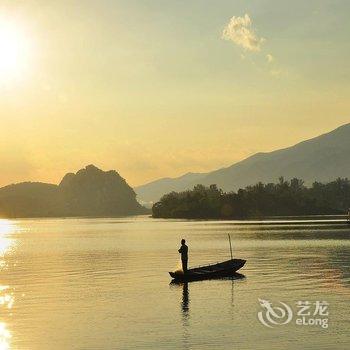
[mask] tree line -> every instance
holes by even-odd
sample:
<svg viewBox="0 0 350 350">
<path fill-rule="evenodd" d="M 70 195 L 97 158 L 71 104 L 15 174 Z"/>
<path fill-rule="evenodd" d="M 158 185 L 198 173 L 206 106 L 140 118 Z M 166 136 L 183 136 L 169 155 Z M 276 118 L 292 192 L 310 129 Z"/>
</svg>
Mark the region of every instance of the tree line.
<svg viewBox="0 0 350 350">
<path fill-rule="evenodd" d="M 288 181 L 281 177 L 278 182 L 265 184 L 260 182 L 252 186 L 248 186 L 235 192 L 224 192 L 215 185 L 206 186 L 198 184 L 191 190 L 180 192 L 172 192 L 164 195 L 158 202 L 153 205 L 152 211 L 153 217 L 158 218 L 216 219 L 231 219 L 260 218 L 270 216 L 319 215 L 326 214 L 345 214 L 350 206 L 350 181 L 346 178 L 339 178 L 334 181 L 327 183 L 314 182 L 311 187 L 306 187 L 302 179 L 294 178 Z"/>
</svg>

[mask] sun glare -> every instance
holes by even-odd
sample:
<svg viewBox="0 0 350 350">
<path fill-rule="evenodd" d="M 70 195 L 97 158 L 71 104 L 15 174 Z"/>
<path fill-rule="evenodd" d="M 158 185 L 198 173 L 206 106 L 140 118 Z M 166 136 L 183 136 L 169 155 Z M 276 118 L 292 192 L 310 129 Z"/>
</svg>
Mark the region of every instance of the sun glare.
<svg viewBox="0 0 350 350">
<path fill-rule="evenodd" d="M 9 220 L 5 219 L 0 219 L 0 235 L 8 234 L 12 232 L 14 228 L 14 224 Z"/>
<path fill-rule="evenodd" d="M 13 79 L 21 79 L 28 67 L 31 50 L 30 41 L 23 29 L 18 25 L 8 20 L 0 18 L 0 82 L 7 82 Z"/>
<path fill-rule="evenodd" d="M 0 257 L 10 249 L 14 242 L 14 241 L 11 237 L 7 236 L 10 235 L 15 231 L 16 227 L 14 223 L 9 220 L 4 219 L 0 219 Z M 2 264 L 2 261 L 0 258 L 0 268 Z M 0 349 L 1 350 L 1 346 Z"/>
</svg>

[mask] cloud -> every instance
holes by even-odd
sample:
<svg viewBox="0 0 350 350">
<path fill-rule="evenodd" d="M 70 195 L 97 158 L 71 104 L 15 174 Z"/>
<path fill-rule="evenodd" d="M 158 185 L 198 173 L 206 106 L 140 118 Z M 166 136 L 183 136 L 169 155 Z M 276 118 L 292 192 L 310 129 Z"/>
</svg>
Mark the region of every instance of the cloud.
<svg viewBox="0 0 350 350">
<path fill-rule="evenodd" d="M 243 50 L 240 54 L 240 58 L 252 64 L 257 69 L 260 71 L 266 70 L 273 76 L 277 78 L 282 76 L 286 76 L 286 72 L 278 67 L 278 63 L 272 54 L 263 49 L 262 45 L 265 41 L 265 39 L 257 35 L 254 30 L 250 16 L 246 13 L 243 17 L 233 16 L 225 27 L 222 33 L 222 39 L 232 42 Z M 248 53 L 254 52 L 259 54 L 253 56 Z"/>
<path fill-rule="evenodd" d="M 274 61 L 274 57 L 270 54 L 267 54 L 266 57 L 268 63 L 272 63 Z"/>
<path fill-rule="evenodd" d="M 244 17 L 237 17 L 233 16 L 230 21 L 224 29 L 221 37 L 225 40 L 231 41 L 242 48 L 247 51 L 261 51 L 261 44 L 266 40 L 258 37 L 252 28 L 252 22 L 248 14 L 245 14 Z"/>
</svg>

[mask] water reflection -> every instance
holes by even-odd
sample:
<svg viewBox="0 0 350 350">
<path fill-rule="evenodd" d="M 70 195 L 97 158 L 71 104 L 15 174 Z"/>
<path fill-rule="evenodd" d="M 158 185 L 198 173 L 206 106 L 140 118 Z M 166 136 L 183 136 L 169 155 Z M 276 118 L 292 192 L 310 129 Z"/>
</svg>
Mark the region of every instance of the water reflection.
<svg viewBox="0 0 350 350">
<path fill-rule="evenodd" d="M 11 337 L 11 333 L 8 330 L 5 323 L 0 323 L 0 350 L 9 350 L 10 348 L 10 346 L 9 341 Z"/>
<path fill-rule="evenodd" d="M 17 229 L 17 227 L 12 221 L 4 219 L 0 219 L 0 255 L 4 255 L 11 247 L 13 244 L 14 240 L 8 236 L 11 234 Z M 0 264 L 3 265 L 3 262 Z"/>
<path fill-rule="evenodd" d="M 5 308 L 10 309 L 11 309 L 14 303 L 14 298 L 12 294 L 8 292 L 9 286 L 0 286 L 0 293 L 5 293 L 2 295 L 0 295 L 0 307 L 4 306 Z"/>
<path fill-rule="evenodd" d="M 188 321 L 190 314 L 189 303 L 190 305 L 189 290 L 189 283 L 187 282 L 181 282 L 173 281 L 169 283 L 171 287 L 174 287 L 179 289 L 181 286 L 182 290 L 181 310 L 182 313 L 183 321 Z"/>
<path fill-rule="evenodd" d="M 190 309 L 189 284 L 188 282 L 182 282 L 172 281 L 170 284 L 171 287 L 179 288 L 182 287 L 181 311 L 182 319 L 182 349 L 190 349 L 190 333 L 189 335 L 190 323 L 189 321 L 190 317 Z"/>
<path fill-rule="evenodd" d="M 4 219 L 0 219 L 0 234 L 6 234 L 12 232 L 14 228 L 14 224 L 10 220 Z"/>
<path fill-rule="evenodd" d="M 10 235 L 16 231 L 17 227 L 12 221 L 4 219 L 0 219 L 0 257 L 1 255 L 0 264 L 0 270 L 3 270 L 7 268 L 8 262 L 7 264 L 6 253 L 13 247 L 14 240 Z M 13 294 L 9 291 L 10 287 L 7 285 L 0 285 L 0 313 L 1 317 L 6 316 L 6 310 L 12 309 L 14 303 L 14 299 Z M 11 332 L 8 330 L 7 325 L 3 320 L 0 320 L 0 350 L 9 350 L 10 348 Z"/>
<path fill-rule="evenodd" d="M 14 294 L 9 292 L 9 286 L 8 286 L 2 285 L 4 286 L 0 286 L 0 312 L 1 316 L 7 315 L 6 314 L 6 310 L 11 309 L 14 303 L 14 299 L 13 295 Z M 9 350 L 10 348 L 10 344 L 11 334 L 7 327 L 6 323 L 1 321 L 0 324 L 0 350 Z"/>
<path fill-rule="evenodd" d="M 190 317 L 189 316 L 189 295 L 188 282 L 184 282 L 183 284 L 182 301 L 182 308 L 183 316 L 186 318 Z"/>
<path fill-rule="evenodd" d="M 177 289 L 180 293 L 180 288 L 182 289 L 181 302 L 180 300 L 181 320 L 182 328 L 181 349 L 187 350 L 192 348 L 191 344 L 191 330 L 193 326 L 190 321 L 191 319 L 190 315 L 192 315 L 194 319 L 199 316 L 190 312 L 190 307 L 191 301 L 189 289 L 189 285 L 190 283 L 194 284 L 194 288 L 200 285 L 204 281 L 182 282 L 178 282 L 173 280 L 170 284 L 170 287 Z M 233 273 L 232 275 L 224 278 L 210 280 L 203 283 L 225 283 L 227 283 L 227 287 L 231 289 L 231 298 L 227 298 L 227 302 L 230 304 L 231 314 L 231 319 L 234 319 L 234 285 L 235 281 L 239 280 L 243 280 L 246 278 L 245 275 L 238 273 Z M 229 287 L 228 283 L 231 283 L 231 288 Z"/>
<path fill-rule="evenodd" d="M 184 282 L 179 284 L 179 286 L 182 286 L 182 298 L 181 302 L 182 322 L 183 329 L 182 340 L 182 349 L 186 349 L 184 350 L 190 349 L 190 333 L 189 335 L 190 327 L 190 311 L 189 306 L 190 302 L 189 293 L 189 286 L 188 282 Z"/>
<path fill-rule="evenodd" d="M 190 305 L 189 286 L 189 282 L 182 282 L 172 281 L 169 286 L 181 288 L 182 286 L 182 293 L 181 308 L 183 323 L 184 326 L 187 326 L 189 324 L 190 312 Z M 247 277 L 243 274 L 239 273 L 233 273 L 232 275 L 227 277 L 218 279 L 219 280 L 224 280 L 231 281 L 231 303 L 232 309 L 234 306 L 234 281 L 237 280 L 242 280 L 246 278 Z M 199 283 L 202 281 L 194 281 L 191 283 Z"/>
</svg>

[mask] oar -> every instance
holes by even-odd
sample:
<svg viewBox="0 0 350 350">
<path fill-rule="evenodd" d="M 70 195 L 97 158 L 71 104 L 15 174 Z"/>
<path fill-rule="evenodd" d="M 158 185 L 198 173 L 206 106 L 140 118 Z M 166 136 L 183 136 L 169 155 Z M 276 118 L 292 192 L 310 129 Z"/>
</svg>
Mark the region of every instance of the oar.
<svg viewBox="0 0 350 350">
<path fill-rule="evenodd" d="M 230 247 L 231 261 L 233 259 L 232 248 L 230 234 L 228 234 L 229 241 Z"/>
</svg>

